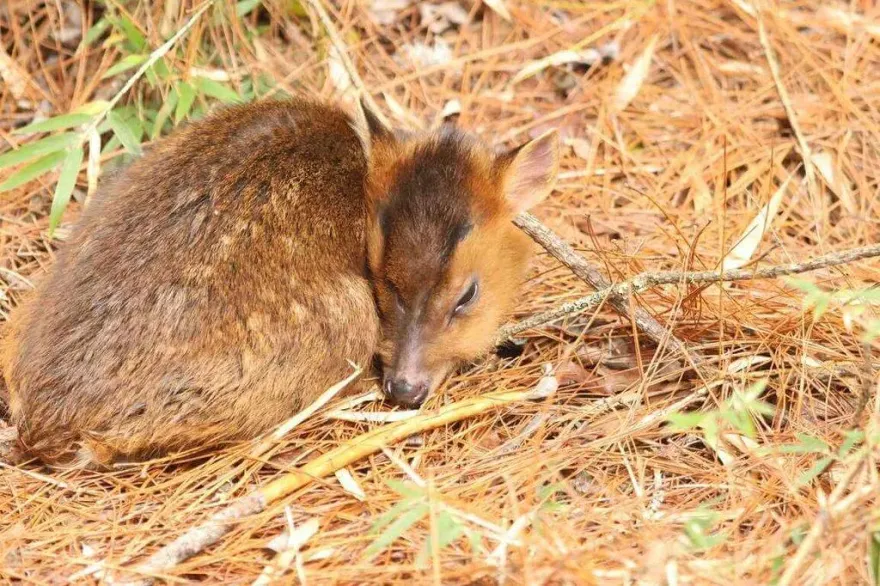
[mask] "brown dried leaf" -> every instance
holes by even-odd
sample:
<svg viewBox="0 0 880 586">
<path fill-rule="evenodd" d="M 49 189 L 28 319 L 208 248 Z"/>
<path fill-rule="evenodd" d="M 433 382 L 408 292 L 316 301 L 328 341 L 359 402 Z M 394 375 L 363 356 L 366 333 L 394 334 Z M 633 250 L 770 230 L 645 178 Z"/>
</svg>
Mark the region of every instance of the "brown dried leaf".
<svg viewBox="0 0 880 586">
<path fill-rule="evenodd" d="M 767 72 L 764 68 L 757 64 L 731 60 L 728 60 L 716 65 L 717 69 L 723 73 L 733 75 L 748 75 L 763 76 L 767 74 Z"/>
<path fill-rule="evenodd" d="M 587 370 L 575 361 L 567 361 L 558 366 L 555 373 L 560 385 L 571 384 L 581 384 L 595 377 Z"/>
<path fill-rule="evenodd" d="M 613 107 L 616 111 L 620 111 L 624 110 L 638 93 L 649 72 L 654 52 L 659 36 L 655 35 L 650 41 L 642 53 L 635 61 L 630 69 L 621 81 L 616 90 L 612 103 Z"/>
<path fill-rule="evenodd" d="M 483 0 L 484 4 L 490 8 L 500 16 L 504 19 L 508 21 L 512 21 L 512 17 L 506 5 L 505 0 Z"/>
<path fill-rule="evenodd" d="M 770 228 L 776 216 L 788 185 L 792 177 L 791 174 L 773 195 L 770 200 L 759 212 L 738 239 L 737 243 L 725 257 L 722 264 L 722 269 L 727 270 L 739 268 L 747 264 L 757 250 L 765 234 Z"/>
<path fill-rule="evenodd" d="M 591 144 L 588 140 L 580 138 L 565 139 L 565 144 L 571 147 L 575 155 L 581 159 L 586 161 L 590 159 L 591 153 Z"/>
<path fill-rule="evenodd" d="M 702 214 L 711 210 L 713 206 L 713 197 L 712 192 L 701 176 L 695 173 L 690 178 L 690 184 L 694 209 L 697 214 Z"/>
<path fill-rule="evenodd" d="M 554 53 L 546 57 L 530 62 L 511 79 L 510 84 L 511 86 L 531 77 L 550 67 L 557 67 L 574 63 L 591 65 L 601 60 L 602 56 L 596 49 L 588 49 L 581 51 L 565 50 Z"/>
<path fill-rule="evenodd" d="M 26 72 L 8 55 L 2 45 L 0 45 L 0 77 L 8 88 L 13 97 L 17 100 L 28 98 L 29 81 L 30 79 Z"/>
<path fill-rule="evenodd" d="M 845 210 L 850 214 L 855 215 L 859 214 L 858 206 L 850 190 L 849 183 L 844 173 L 835 165 L 831 154 L 827 152 L 813 152 L 811 156 L 811 160 L 813 164 L 819 171 L 823 179 L 831 190 L 840 200 Z"/>
<path fill-rule="evenodd" d="M 613 370 L 604 366 L 600 365 L 596 371 L 599 381 L 601 381 L 601 387 L 596 389 L 590 388 L 591 391 L 609 396 L 618 394 L 630 388 L 640 380 L 640 375 L 638 369 L 634 368 L 623 370 Z"/>
</svg>

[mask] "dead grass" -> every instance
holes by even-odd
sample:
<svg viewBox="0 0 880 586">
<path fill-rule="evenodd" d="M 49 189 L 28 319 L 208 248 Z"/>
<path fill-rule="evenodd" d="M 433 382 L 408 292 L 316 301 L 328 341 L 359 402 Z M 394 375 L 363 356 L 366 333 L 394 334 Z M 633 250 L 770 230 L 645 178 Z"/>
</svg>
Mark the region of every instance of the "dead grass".
<svg viewBox="0 0 880 586">
<path fill-rule="evenodd" d="M 424 434 L 416 444 L 395 445 L 348 468 L 366 497 L 360 501 L 334 480 L 320 480 L 239 526 L 215 547 L 177 567 L 168 579 L 251 584 L 274 556 L 266 546 L 289 522 L 319 521 L 296 563 L 309 583 L 578 583 L 767 584 L 782 574 L 850 463 L 840 461 L 802 487 L 797 481 L 822 455 L 814 453 L 764 454 L 735 432 L 714 450 L 700 433 L 673 431 L 664 424 L 665 409 L 686 397 L 690 408 L 714 409 L 761 377 L 770 381 L 761 398 L 777 407 L 774 416 L 758 421 L 755 442 L 765 448 L 797 443 L 797 433 L 821 438 L 836 450 L 854 424 L 863 427 L 878 416 L 876 398 L 854 423 L 862 388 L 877 389 L 877 369 L 864 367 L 871 351 L 834 311 L 815 321 L 802 306 L 803 293 L 775 279 L 708 288 L 667 286 L 639 294 L 638 301 L 706 356 L 709 372 L 702 381 L 673 367 L 668 352 L 637 341 L 637 331 L 606 307 L 528 332 L 524 354 L 512 360 L 489 359 L 453 379 L 427 408 L 501 389 L 528 389 L 550 363 L 564 386 L 548 401 L 511 406 Z M 508 145 L 557 126 L 568 142 L 559 189 L 536 214 L 617 282 L 647 270 L 701 270 L 786 263 L 880 241 L 880 10 L 871 3 L 783 2 L 759 13 L 749 0 L 657 2 L 508 2 L 513 21 L 463 1 L 470 23 L 430 33 L 414 5 L 396 13 L 394 26 L 377 25 L 362 2 L 327 4 L 361 75 L 396 124 L 432 123 L 451 99 L 461 103 L 460 124 Z M 221 507 L 372 426 L 327 420 L 323 411 L 296 429 L 274 453 L 252 460 L 247 446 L 120 467 L 111 473 L 48 472 L 35 466 L 3 467 L 0 483 L 0 574 L 11 583 L 58 584 L 79 573 L 85 583 L 99 582 L 99 574 L 82 570 L 117 567 L 154 551 Z M 14 0 L 1 7 L 0 149 L 26 140 L 10 131 L 33 120 L 36 108 L 60 114 L 97 97 L 109 98 L 122 84 L 99 75 L 121 57 L 115 47 L 75 48 L 98 9 L 89 3 L 65 26 L 70 3 Z M 183 71 L 199 57 L 230 74 L 233 87 L 247 75 L 268 74 L 282 90 L 331 96 L 336 89 L 325 64 L 327 41 L 318 23 L 279 0 L 237 22 L 201 20 L 173 58 Z M 869 551 L 878 527 L 877 468 L 872 455 L 849 485 L 849 506 L 833 511 L 792 584 L 869 584 Z M 416 568 L 415 559 L 437 528 L 426 517 L 370 562 L 364 555 L 373 521 L 401 499 L 384 481 L 406 477 L 401 460 L 426 482 L 433 506 L 453 507 L 504 533 L 520 519 L 516 540 L 489 563 L 499 535 L 483 527 L 482 554 L 459 538 Z M 52 263 L 52 242 L 46 237 L 54 174 L 0 195 L 0 309 L 3 317 Z M 521 317 L 551 308 L 589 293 L 580 281 L 543 254 L 522 296 Z M 140 25 L 152 49 L 187 19 L 189 3 L 165 0 L 165 8 L 181 5 L 163 19 L 161 2 L 113 2 Z M 562 50 L 601 49 L 612 58 L 585 70 L 578 66 L 549 67 L 513 85 L 510 80 L 528 64 Z M 825 289 L 864 287 L 878 282 L 877 259 L 806 275 Z M 412 65 L 405 48 L 443 38 L 451 55 L 440 65 Z M 743 232 L 790 175 L 762 237 L 741 245 Z M 626 75 L 657 38 L 644 78 Z M 816 186 L 807 186 L 801 139 L 808 144 Z M 625 399 L 598 410 L 595 403 L 611 395 Z M 139 84 L 134 95 L 158 98 Z M 74 220 L 80 204 L 73 204 L 64 221 Z M 768 42 L 760 42 L 758 17 L 762 20 Z M 75 40 L 64 43 L 57 32 L 66 30 Z M 775 80 L 767 56 L 779 62 Z M 254 26 L 266 27 L 253 41 Z"/>
</svg>

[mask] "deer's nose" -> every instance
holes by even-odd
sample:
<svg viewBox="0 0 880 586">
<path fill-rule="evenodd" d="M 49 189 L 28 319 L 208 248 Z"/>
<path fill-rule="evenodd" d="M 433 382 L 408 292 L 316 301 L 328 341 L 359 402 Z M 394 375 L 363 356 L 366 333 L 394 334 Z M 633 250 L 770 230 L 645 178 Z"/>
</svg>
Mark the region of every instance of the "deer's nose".
<svg viewBox="0 0 880 586">
<path fill-rule="evenodd" d="M 414 381 L 399 377 L 386 378 L 384 385 L 384 390 L 387 397 L 394 403 L 401 406 L 410 408 L 419 407 L 427 397 L 429 388 L 428 381 Z"/>
</svg>

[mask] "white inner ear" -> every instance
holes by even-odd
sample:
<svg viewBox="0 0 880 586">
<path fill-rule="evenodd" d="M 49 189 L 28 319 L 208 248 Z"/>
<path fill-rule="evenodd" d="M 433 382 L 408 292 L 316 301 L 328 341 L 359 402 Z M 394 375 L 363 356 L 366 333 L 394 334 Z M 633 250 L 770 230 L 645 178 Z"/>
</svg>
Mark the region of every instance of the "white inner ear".
<svg viewBox="0 0 880 586">
<path fill-rule="evenodd" d="M 510 164 L 506 189 L 506 197 L 516 213 L 522 212 L 532 208 L 546 198 L 552 189 L 558 173 L 559 159 L 557 133 L 553 130 L 522 146 Z"/>
<path fill-rule="evenodd" d="M 371 157 L 371 149 L 372 139 L 368 121 L 361 100 L 357 99 L 355 103 L 351 126 L 357 135 L 368 161 Z"/>
</svg>

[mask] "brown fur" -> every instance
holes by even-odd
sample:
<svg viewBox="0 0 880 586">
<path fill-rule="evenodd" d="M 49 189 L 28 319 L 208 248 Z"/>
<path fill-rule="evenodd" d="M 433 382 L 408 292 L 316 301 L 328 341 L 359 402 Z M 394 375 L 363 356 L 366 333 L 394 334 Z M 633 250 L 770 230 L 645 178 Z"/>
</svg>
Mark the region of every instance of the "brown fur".
<svg viewBox="0 0 880 586">
<path fill-rule="evenodd" d="M 419 405 L 453 368 L 488 351 L 497 329 L 512 306 L 530 258 L 529 240 L 511 222 L 514 215 L 541 201 L 551 189 L 559 165 L 555 132 L 498 157 L 485 145 L 449 126 L 426 136 L 399 139 L 373 121 L 370 135 L 372 158 L 367 188 L 371 209 L 367 222 L 369 259 L 384 333 L 378 352 L 385 367 L 385 391 L 402 404 Z M 473 281 L 479 284 L 478 295 L 463 311 L 455 312 L 456 305 Z M 414 388 L 395 387 L 395 378 L 410 384 Z"/>
<path fill-rule="evenodd" d="M 528 258 L 527 239 L 509 222 L 514 214 L 546 196 L 556 168 L 555 137 L 542 138 L 502 157 L 452 128 L 420 136 L 395 136 L 360 107 L 351 118 L 335 107 L 304 100 L 236 106 L 188 127 L 152 147 L 146 155 L 103 186 L 61 251 L 54 269 L 32 298 L 15 312 L 4 352 L 4 369 L 22 449 L 50 463 L 66 463 L 79 458 L 99 462 L 250 438 L 290 417 L 349 371 L 348 360 L 365 366 L 378 349 L 388 378 L 403 375 L 428 380 L 431 390 L 457 365 L 487 351 L 522 279 Z M 479 295 L 461 313 L 450 313 L 473 278 L 479 279 Z M 425 397 L 394 396 L 402 402 L 421 402 Z M 407 310 L 398 310 L 395 294 L 405 298 Z"/>
<path fill-rule="evenodd" d="M 347 116 L 338 109 L 300 100 L 237 107 L 190 126 L 163 141 L 102 189 L 84 214 L 53 269 L 32 300 L 15 313 L 4 369 L 11 396 L 11 410 L 25 450 L 55 464 L 71 460 L 82 445 L 87 457 L 100 461 L 252 437 L 288 418 L 351 370 L 346 360 L 368 365 L 376 343 L 377 329 L 374 304 L 365 266 L 363 178 L 368 164 Z"/>
</svg>

